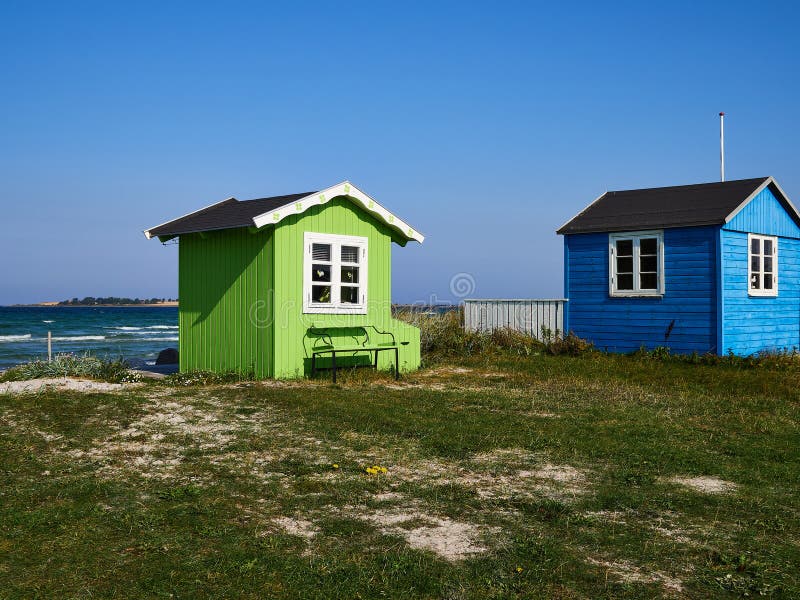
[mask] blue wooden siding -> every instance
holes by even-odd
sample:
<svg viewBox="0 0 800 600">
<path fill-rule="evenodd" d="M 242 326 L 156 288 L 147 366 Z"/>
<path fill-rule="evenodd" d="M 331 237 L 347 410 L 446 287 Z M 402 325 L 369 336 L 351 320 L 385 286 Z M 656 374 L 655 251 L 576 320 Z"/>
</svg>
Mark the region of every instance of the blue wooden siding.
<svg viewBox="0 0 800 600">
<path fill-rule="evenodd" d="M 723 300 L 721 322 L 721 348 L 723 352 L 731 351 L 740 355 L 748 355 L 761 351 L 792 349 L 800 346 L 800 238 L 800 229 L 769 188 L 761 192 L 730 221 L 721 230 Z M 748 295 L 748 259 L 747 232 L 778 236 L 778 297 L 752 297 Z"/>
<path fill-rule="evenodd" d="M 565 240 L 565 294 L 568 299 L 569 327 L 577 336 L 590 340 L 600 349 L 618 352 L 629 352 L 644 347 L 651 349 L 658 346 L 666 346 L 679 353 L 716 352 L 717 307 L 716 282 L 717 227 L 699 227 L 664 230 L 665 294 L 660 298 L 626 298 L 609 296 L 608 255 L 608 233 L 566 235 Z M 667 340 L 665 334 L 674 319 L 674 326 Z"/>
<path fill-rule="evenodd" d="M 800 238 L 800 227 L 789 215 L 768 187 L 761 192 L 736 215 L 730 222 L 725 225 L 723 229 L 736 231 L 795 238 Z"/>
<path fill-rule="evenodd" d="M 731 351 L 740 355 L 747 355 L 766 350 L 789 350 L 800 347 L 800 239 L 780 237 L 778 241 L 778 297 L 754 297 L 748 295 L 748 262 L 747 233 L 722 229 L 723 262 L 723 310 L 722 347 L 724 352 Z"/>
</svg>

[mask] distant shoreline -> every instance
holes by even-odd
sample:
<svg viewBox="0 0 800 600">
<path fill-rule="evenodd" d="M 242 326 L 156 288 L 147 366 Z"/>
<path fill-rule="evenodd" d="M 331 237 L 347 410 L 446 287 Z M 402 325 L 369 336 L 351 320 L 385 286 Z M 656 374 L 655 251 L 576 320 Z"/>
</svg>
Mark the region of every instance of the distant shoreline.
<svg viewBox="0 0 800 600">
<path fill-rule="evenodd" d="M 160 303 L 122 304 L 70 304 L 48 303 L 20 304 L 14 304 L 5 306 L 5 308 L 18 307 L 53 308 L 75 308 L 98 307 L 111 307 L 134 308 L 148 307 L 152 308 L 165 307 L 178 307 L 179 302 L 162 302 Z"/>
</svg>

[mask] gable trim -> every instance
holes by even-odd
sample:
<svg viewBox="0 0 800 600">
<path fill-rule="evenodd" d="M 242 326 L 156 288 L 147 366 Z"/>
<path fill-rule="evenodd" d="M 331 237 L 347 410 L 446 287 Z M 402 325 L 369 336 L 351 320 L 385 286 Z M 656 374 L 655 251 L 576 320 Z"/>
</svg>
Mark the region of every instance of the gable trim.
<svg viewBox="0 0 800 600">
<path fill-rule="evenodd" d="M 585 213 L 594 205 L 607 195 L 608 191 L 605 191 L 593 201 L 582 210 L 563 224 L 556 231 L 556 235 L 561 235 L 565 233 L 564 230 L 570 223 Z"/>
<path fill-rule="evenodd" d="M 254 217 L 253 221 L 256 227 L 260 228 L 278 223 L 288 216 L 300 214 L 312 207 L 324 204 L 337 197 L 343 196 L 349 199 L 396 231 L 403 237 L 409 240 L 415 240 L 421 243 L 424 241 L 424 236 L 398 217 L 385 208 L 372 198 L 348 181 L 344 181 L 328 188 L 314 193 Z"/>
<path fill-rule="evenodd" d="M 738 215 L 749 203 L 769 186 L 773 186 L 778 193 L 775 197 L 784 208 L 795 222 L 800 226 L 800 213 L 772 176 L 770 176 L 760 185 L 738 206 L 725 218 L 723 225 L 728 223 Z"/>
</svg>

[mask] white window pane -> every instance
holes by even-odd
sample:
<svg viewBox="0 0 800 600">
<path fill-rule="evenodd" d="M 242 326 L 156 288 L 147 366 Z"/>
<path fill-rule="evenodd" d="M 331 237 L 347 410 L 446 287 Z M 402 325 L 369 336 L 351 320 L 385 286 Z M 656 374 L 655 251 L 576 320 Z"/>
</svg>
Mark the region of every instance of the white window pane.
<svg viewBox="0 0 800 600">
<path fill-rule="evenodd" d="M 761 268 L 761 257 L 757 255 L 751 255 L 751 272 L 756 273 L 760 272 Z"/>
<path fill-rule="evenodd" d="M 773 288 L 773 275 L 768 273 L 763 275 L 763 280 L 764 286 L 763 286 L 765 290 L 772 290 Z"/>
<path fill-rule="evenodd" d="M 761 249 L 760 240 L 761 239 L 756 238 L 752 238 L 751 241 L 751 253 L 754 254 L 760 254 L 761 252 L 760 247 Z"/>
<path fill-rule="evenodd" d="M 331 252 L 331 244 L 324 244 L 314 243 L 312 246 L 312 259 L 315 261 L 321 261 L 330 262 L 332 253 Z"/>
<path fill-rule="evenodd" d="M 769 239 L 765 239 L 763 242 L 763 254 L 766 255 L 772 255 L 773 253 L 773 240 Z"/>
<path fill-rule="evenodd" d="M 616 246 L 617 256 L 633 256 L 633 242 L 630 238 L 625 240 L 616 240 Z"/>
<path fill-rule="evenodd" d="M 642 256 L 640 259 L 640 270 L 643 272 L 657 272 L 657 256 Z"/>
<path fill-rule="evenodd" d="M 657 284 L 658 278 L 656 273 L 642 273 L 640 277 L 640 289 L 645 290 L 654 290 L 658 288 Z"/>
<path fill-rule="evenodd" d="M 633 284 L 634 280 L 632 274 L 627 274 L 623 275 L 617 275 L 617 290 L 633 290 Z"/>
<path fill-rule="evenodd" d="M 763 271 L 766 273 L 772 273 L 773 269 L 773 258 L 770 254 L 770 256 L 764 256 L 763 261 Z"/>
<path fill-rule="evenodd" d="M 640 254 L 645 255 L 653 255 L 657 254 L 658 242 L 657 238 L 642 238 L 640 241 Z"/>
<path fill-rule="evenodd" d="M 617 263 L 617 273 L 633 273 L 633 257 L 617 257 L 616 261 Z"/>
<path fill-rule="evenodd" d="M 359 267 L 342 266 L 341 269 L 341 284 L 355 284 L 359 283 Z"/>
<path fill-rule="evenodd" d="M 331 266 L 323 264 L 313 264 L 312 267 L 312 281 L 319 282 L 331 282 Z"/>
<path fill-rule="evenodd" d="M 359 287 L 344 286 L 344 284 L 341 288 L 341 302 L 344 304 L 359 304 Z"/>
<path fill-rule="evenodd" d="M 331 286 L 320 286 L 316 285 L 312 287 L 312 302 L 317 303 L 331 303 Z"/>
<path fill-rule="evenodd" d="M 355 246 L 341 246 L 341 262 L 357 263 L 359 260 L 359 247 Z"/>
<path fill-rule="evenodd" d="M 760 277 L 758 273 L 753 273 L 751 274 L 750 285 L 750 289 L 754 289 L 755 290 L 760 289 Z"/>
</svg>

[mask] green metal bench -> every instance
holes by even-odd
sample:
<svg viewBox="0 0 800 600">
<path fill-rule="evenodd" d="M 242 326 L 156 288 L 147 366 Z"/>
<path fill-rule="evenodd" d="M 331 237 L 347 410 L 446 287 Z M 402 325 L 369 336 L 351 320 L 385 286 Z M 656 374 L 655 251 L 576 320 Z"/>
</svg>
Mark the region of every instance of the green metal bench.
<svg viewBox="0 0 800 600">
<path fill-rule="evenodd" d="M 375 354 L 370 366 L 374 367 L 377 371 L 379 353 L 383 351 L 394 351 L 395 365 L 394 373 L 395 379 L 399 379 L 399 346 L 393 333 L 379 330 L 374 325 L 360 325 L 356 326 L 328 327 L 310 327 L 307 332 L 308 336 L 316 337 L 314 344 L 310 350 L 311 358 L 311 378 L 315 376 L 318 369 L 316 362 L 318 356 L 330 354 L 331 358 L 332 381 L 336 383 L 337 375 L 336 355 L 345 353 L 353 355 L 359 352 L 369 352 Z M 348 345 L 334 345 L 332 334 L 339 332 L 353 332 L 357 333 L 347 333 L 347 337 L 352 338 L 353 342 Z M 391 341 L 372 343 L 367 329 L 373 330 L 376 336 L 390 336 Z M 363 342 L 358 341 L 363 337 Z"/>
</svg>

